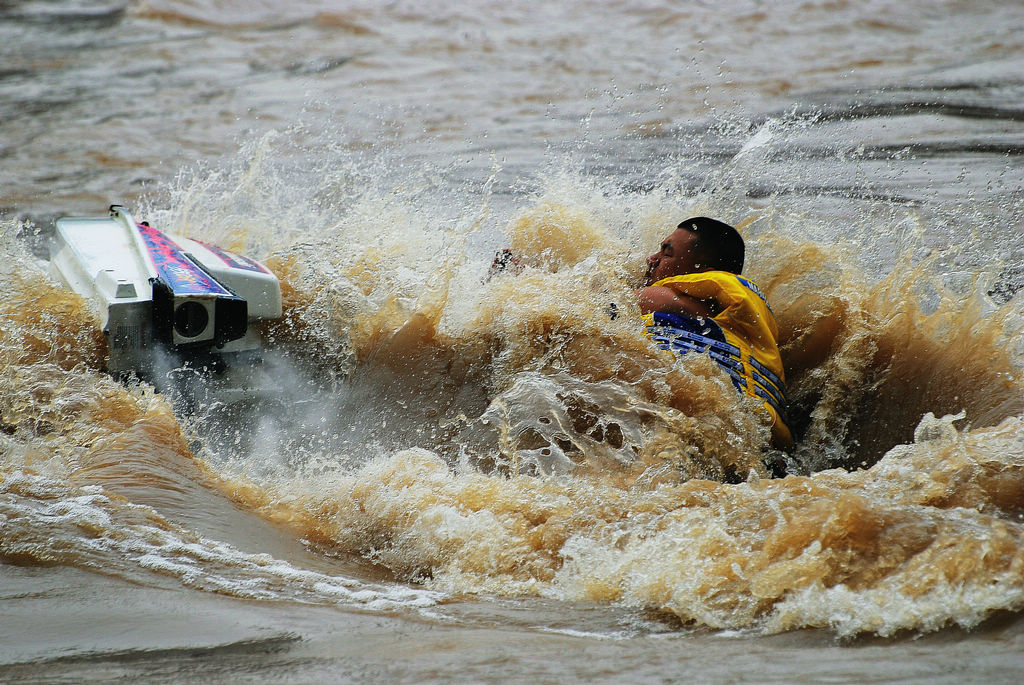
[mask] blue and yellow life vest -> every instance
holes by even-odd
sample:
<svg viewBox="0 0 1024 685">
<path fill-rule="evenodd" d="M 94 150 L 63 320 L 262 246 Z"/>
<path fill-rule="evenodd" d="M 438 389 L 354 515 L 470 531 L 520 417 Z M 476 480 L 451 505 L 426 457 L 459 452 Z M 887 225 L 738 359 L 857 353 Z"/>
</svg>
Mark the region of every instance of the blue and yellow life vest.
<svg viewBox="0 0 1024 685">
<path fill-rule="evenodd" d="M 747 395 L 760 399 L 772 419 L 773 444 L 780 447 L 792 446 L 792 437 L 788 424 L 785 378 L 777 343 L 778 327 L 765 297 L 754 283 L 738 275 L 723 271 L 708 271 L 662 279 L 652 285 L 668 287 L 688 296 L 716 301 L 722 310 L 712 318 L 700 318 L 657 312 L 644 315 L 647 336 L 661 348 L 680 355 L 695 351 L 707 354 L 730 376 L 735 387 Z"/>
</svg>

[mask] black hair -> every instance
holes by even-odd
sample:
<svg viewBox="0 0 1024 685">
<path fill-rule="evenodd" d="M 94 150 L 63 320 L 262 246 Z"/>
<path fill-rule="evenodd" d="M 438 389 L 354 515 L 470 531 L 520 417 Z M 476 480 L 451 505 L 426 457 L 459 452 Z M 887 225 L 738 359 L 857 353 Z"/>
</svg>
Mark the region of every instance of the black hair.
<svg viewBox="0 0 1024 685">
<path fill-rule="evenodd" d="M 745 243 L 736 228 L 717 220 L 705 217 L 691 217 L 680 223 L 677 228 L 694 232 L 698 237 L 695 247 L 701 254 L 707 265 L 715 269 L 738 274 L 742 273 L 745 254 Z"/>
</svg>

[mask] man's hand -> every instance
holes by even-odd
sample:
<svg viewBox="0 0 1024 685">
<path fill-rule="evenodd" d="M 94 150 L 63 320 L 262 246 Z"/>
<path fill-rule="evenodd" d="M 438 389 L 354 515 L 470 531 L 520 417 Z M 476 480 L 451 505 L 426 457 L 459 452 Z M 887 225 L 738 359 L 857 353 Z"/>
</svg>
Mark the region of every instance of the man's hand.
<svg viewBox="0 0 1024 685">
<path fill-rule="evenodd" d="M 714 300 L 700 299 L 680 293 L 672 288 L 664 286 L 648 286 L 637 291 L 638 302 L 642 313 L 658 312 L 683 315 L 694 317 L 704 317 L 711 318 L 721 311 Z"/>
</svg>

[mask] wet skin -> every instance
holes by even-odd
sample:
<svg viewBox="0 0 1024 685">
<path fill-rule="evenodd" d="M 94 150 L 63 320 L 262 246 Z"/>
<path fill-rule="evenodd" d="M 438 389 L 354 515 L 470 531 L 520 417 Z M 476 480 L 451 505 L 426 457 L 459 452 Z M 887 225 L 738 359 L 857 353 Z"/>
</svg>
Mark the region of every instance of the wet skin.
<svg viewBox="0 0 1024 685">
<path fill-rule="evenodd" d="M 658 252 L 648 256 L 644 287 L 636 291 L 640 308 L 643 313 L 658 312 L 678 314 L 695 317 L 713 317 L 721 310 L 714 300 L 704 300 L 680 293 L 669 287 L 652 285 L 665 278 L 713 270 L 711 266 L 702 266 L 699 261 L 700 255 L 697 246 L 698 234 L 684 228 L 678 228 L 665 238 Z"/>
</svg>

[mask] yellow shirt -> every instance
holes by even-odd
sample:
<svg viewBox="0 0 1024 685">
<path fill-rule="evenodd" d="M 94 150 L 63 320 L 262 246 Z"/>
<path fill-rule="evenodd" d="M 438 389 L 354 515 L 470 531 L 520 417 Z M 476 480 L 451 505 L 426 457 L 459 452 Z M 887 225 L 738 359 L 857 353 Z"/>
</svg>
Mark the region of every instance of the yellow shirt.
<svg viewBox="0 0 1024 685">
<path fill-rule="evenodd" d="M 722 271 L 709 271 L 665 278 L 652 285 L 668 287 L 688 296 L 716 301 L 722 310 L 711 319 L 656 312 L 645 315 L 646 334 L 662 348 L 681 354 L 693 351 L 707 353 L 731 376 L 733 383 L 741 392 L 760 399 L 772 419 L 773 444 L 780 447 L 792 446 L 792 437 L 787 422 L 786 412 L 787 406 L 784 371 L 777 344 L 778 332 L 777 324 L 764 296 L 756 284 L 738 275 Z"/>
</svg>

